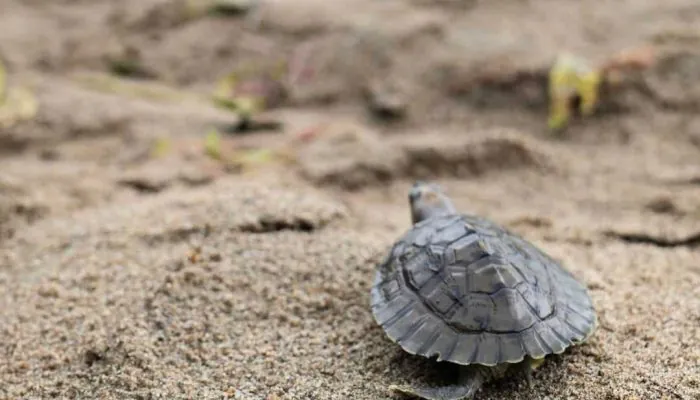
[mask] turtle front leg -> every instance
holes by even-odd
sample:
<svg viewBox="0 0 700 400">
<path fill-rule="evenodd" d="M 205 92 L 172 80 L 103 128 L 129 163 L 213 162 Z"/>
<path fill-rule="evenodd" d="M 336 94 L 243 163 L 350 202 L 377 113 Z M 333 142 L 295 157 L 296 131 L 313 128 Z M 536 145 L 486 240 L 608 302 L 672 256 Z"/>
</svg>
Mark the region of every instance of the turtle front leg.
<svg viewBox="0 0 700 400">
<path fill-rule="evenodd" d="M 409 387 L 392 385 L 388 388 L 393 391 L 427 400 L 465 400 L 472 399 L 478 390 L 487 382 L 493 379 L 496 379 L 504 375 L 508 365 L 492 367 L 487 367 L 476 365 L 472 366 L 461 366 L 457 383 L 439 386 Z"/>
</svg>

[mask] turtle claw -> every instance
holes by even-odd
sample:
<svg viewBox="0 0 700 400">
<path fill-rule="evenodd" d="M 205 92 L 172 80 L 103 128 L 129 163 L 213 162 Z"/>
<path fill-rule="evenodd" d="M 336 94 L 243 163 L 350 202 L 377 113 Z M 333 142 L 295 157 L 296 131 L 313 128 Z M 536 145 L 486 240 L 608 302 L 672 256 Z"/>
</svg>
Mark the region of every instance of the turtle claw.
<svg viewBox="0 0 700 400">
<path fill-rule="evenodd" d="M 403 385 L 391 385 L 387 388 L 392 392 L 397 393 L 404 395 L 411 396 L 409 397 L 426 398 L 421 395 L 421 389 L 407 386 Z"/>
<path fill-rule="evenodd" d="M 530 370 L 525 373 L 525 379 L 529 390 L 534 388 L 534 384 L 533 375 L 531 370 Z"/>
<path fill-rule="evenodd" d="M 520 372 L 524 378 L 528 387 L 530 390 L 534 388 L 534 383 L 533 374 L 534 370 L 544 363 L 544 358 L 540 359 L 530 359 L 520 364 L 516 367 Z"/>
</svg>

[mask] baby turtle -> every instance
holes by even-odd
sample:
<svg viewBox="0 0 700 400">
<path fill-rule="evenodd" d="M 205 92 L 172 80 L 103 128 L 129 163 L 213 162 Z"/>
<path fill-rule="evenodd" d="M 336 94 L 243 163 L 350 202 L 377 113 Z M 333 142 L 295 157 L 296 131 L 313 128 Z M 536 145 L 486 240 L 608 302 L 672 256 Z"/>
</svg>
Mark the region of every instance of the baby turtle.
<svg viewBox="0 0 700 400">
<path fill-rule="evenodd" d="M 413 227 L 393 245 L 386 259 L 379 265 L 371 292 L 371 306 L 374 318 L 391 340 L 398 343 L 408 353 L 459 365 L 459 377 L 456 383 L 443 386 L 423 387 L 390 387 L 394 391 L 434 400 L 471 399 L 485 382 L 509 376 L 516 372 L 524 373 L 530 384 L 532 370 L 541 364 L 546 355 L 561 353 L 570 346 L 579 344 L 590 337 L 597 325 L 596 313 L 585 287 L 556 261 L 531 243 L 484 218 L 457 212 L 449 198 L 434 183 L 417 182 L 410 191 L 409 198 Z"/>
</svg>

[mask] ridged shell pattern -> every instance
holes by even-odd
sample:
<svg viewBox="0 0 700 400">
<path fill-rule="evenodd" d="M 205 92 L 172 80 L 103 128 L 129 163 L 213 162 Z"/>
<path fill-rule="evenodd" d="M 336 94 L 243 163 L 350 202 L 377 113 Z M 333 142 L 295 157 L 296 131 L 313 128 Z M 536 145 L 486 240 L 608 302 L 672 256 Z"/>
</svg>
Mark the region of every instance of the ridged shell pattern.
<svg viewBox="0 0 700 400">
<path fill-rule="evenodd" d="M 502 362 L 521 362 L 525 355 L 540 359 L 548 354 L 563 352 L 567 347 L 585 340 L 596 327 L 596 315 L 586 288 L 557 262 L 529 242 L 485 219 L 468 214 L 433 218 L 419 222 L 394 244 L 386 258 L 379 266 L 371 292 L 371 304 L 374 317 L 392 340 L 400 344 L 409 353 L 465 365 L 471 364 L 494 365 Z"/>
</svg>

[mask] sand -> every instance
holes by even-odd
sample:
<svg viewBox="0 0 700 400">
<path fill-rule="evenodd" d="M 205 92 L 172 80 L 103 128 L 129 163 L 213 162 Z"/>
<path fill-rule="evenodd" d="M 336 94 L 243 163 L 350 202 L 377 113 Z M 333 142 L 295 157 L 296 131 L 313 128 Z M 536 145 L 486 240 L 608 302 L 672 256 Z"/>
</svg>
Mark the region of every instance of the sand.
<svg viewBox="0 0 700 400">
<path fill-rule="evenodd" d="M 700 399 L 700 94 L 697 43 L 691 27 L 700 24 L 699 8 L 690 0 L 653 5 L 642 2 L 607 3 L 591 10 L 584 2 L 507 2 L 335 1 L 268 1 L 253 18 L 205 16 L 184 20 L 175 1 L 66 1 L 51 3 L 6 0 L 0 7 L 0 50 L 11 68 L 13 85 L 30 84 L 40 103 L 37 118 L 0 131 L 0 399 L 400 399 L 386 388 L 390 385 L 448 379 L 453 370 L 406 354 L 388 340 L 371 316 L 368 293 L 376 266 L 395 239 L 410 227 L 407 190 L 415 179 L 432 179 L 443 186 L 460 210 L 486 216 L 529 239 L 557 259 L 588 287 L 601 324 L 589 342 L 548 359 L 535 373 L 533 388 L 516 379 L 489 383 L 475 399 Z M 226 136 L 226 146 L 252 145 L 281 148 L 306 131 L 318 135 L 292 148 L 296 161 L 269 162 L 244 169 L 226 168 L 203 153 L 204 136 L 211 128 L 235 122 L 235 116 L 203 100 L 217 78 L 245 60 L 271 61 L 312 43 L 313 61 L 328 66 L 268 114 L 284 126 L 282 131 Z M 606 95 L 595 117 L 575 120 L 563 136 L 553 137 L 546 129 L 546 97 L 540 84 L 552 58 L 565 48 L 592 60 L 603 60 L 650 43 L 656 45 L 657 62 Z M 152 90 L 176 89 L 181 95 L 148 96 L 96 85 L 108 72 L 108 61 L 128 48 L 135 48 L 151 75 L 132 84 Z M 366 104 L 380 97 L 399 114 L 390 122 L 370 117 Z M 169 138 L 170 152 L 160 157 L 151 153 L 159 138 Z"/>
</svg>

